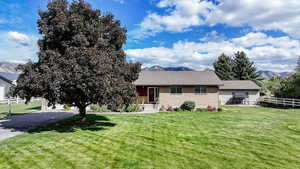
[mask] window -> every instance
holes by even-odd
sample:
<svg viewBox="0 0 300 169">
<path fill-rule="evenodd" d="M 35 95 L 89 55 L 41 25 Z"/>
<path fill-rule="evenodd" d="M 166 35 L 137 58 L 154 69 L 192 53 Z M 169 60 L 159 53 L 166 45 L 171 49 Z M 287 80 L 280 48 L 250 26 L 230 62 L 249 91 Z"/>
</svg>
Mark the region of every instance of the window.
<svg viewBox="0 0 300 169">
<path fill-rule="evenodd" d="M 172 95 L 173 94 L 182 94 L 182 88 L 180 87 L 171 87 L 170 91 Z"/>
<path fill-rule="evenodd" d="M 206 94 L 207 92 L 207 91 L 206 87 L 195 87 L 195 93 L 198 94 Z"/>
</svg>

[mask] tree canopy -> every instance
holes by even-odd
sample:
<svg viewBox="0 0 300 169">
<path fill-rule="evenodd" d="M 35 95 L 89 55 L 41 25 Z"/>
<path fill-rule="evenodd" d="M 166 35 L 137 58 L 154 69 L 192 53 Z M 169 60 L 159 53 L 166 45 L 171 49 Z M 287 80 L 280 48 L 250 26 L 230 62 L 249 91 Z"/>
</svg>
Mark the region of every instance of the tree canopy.
<svg viewBox="0 0 300 169">
<path fill-rule="evenodd" d="M 260 81 L 264 79 L 258 74 L 257 75 L 257 70 L 253 62 L 250 61 L 245 52 L 241 51 L 236 53 L 235 54 L 233 58 L 224 54 L 223 53 L 220 57 L 219 55 L 217 62 L 216 60 L 213 65 L 216 73 L 219 77 L 220 79 L 225 80 L 251 80 L 255 81 L 258 85 L 260 85 Z"/>
<path fill-rule="evenodd" d="M 49 102 L 49 106 L 57 104 L 70 104 L 78 107 L 82 118 L 86 113 L 86 107 L 91 104 L 109 105 L 112 109 L 116 109 L 119 105 L 129 105 L 135 99 L 135 88 L 132 83 L 136 80 L 141 69 L 140 63 L 127 63 L 125 53 L 122 48 L 126 41 L 126 29 L 122 27 L 120 21 L 114 19 L 112 14 L 102 15 L 99 9 L 94 9 L 83 0 L 69 2 L 66 0 L 54 0 L 49 2 L 47 11 L 39 11 L 38 29 L 42 37 L 38 42 L 39 47 L 38 60 L 36 63 L 30 62 L 20 68 L 23 72 L 18 79 L 14 94 L 24 98 L 29 101 L 31 97 L 41 97 L 46 98 Z"/>
<path fill-rule="evenodd" d="M 300 99 L 300 73 L 295 73 L 291 75 L 287 78 L 288 79 L 283 80 L 279 89 L 275 92 L 275 96 L 277 97 L 286 98 L 293 98 Z"/>
<path fill-rule="evenodd" d="M 257 73 L 256 67 L 254 66 L 254 62 L 251 62 L 247 56 L 245 52 L 242 51 L 240 52 L 235 53 L 233 60 L 233 69 L 234 78 L 238 80 L 256 80 L 259 76 Z"/>
<path fill-rule="evenodd" d="M 221 80 L 231 80 L 235 77 L 234 76 L 232 69 L 232 62 L 233 62 L 230 56 L 228 56 L 223 53 L 223 54 L 219 56 L 217 61 L 213 63 L 213 65 L 215 72 Z"/>
</svg>

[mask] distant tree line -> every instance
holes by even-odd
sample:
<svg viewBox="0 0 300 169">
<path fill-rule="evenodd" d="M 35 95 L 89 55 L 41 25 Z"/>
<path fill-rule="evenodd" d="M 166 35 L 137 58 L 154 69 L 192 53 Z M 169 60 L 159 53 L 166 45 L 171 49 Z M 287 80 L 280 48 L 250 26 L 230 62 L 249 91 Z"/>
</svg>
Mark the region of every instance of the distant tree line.
<svg viewBox="0 0 300 169">
<path fill-rule="evenodd" d="M 285 79 L 282 79 L 282 80 L 279 87 L 278 88 L 274 93 L 274 94 L 276 97 L 287 98 L 293 98 L 300 99 L 300 57 L 299 57 L 297 65 L 295 69 L 295 72 L 290 75 Z"/>
<path fill-rule="evenodd" d="M 252 80 L 259 84 L 260 84 L 261 79 L 262 81 L 263 79 L 257 72 L 257 70 L 253 62 L 247 57 L 246 53 L 242 51 L 237 51 L 239 52 L 235 53 L 233 57 L 222 54 L 222 55 L 218 57 L 217 61 L 214 62 L 213 65 L 215 72 L 221 80 Z"/>
</svg>

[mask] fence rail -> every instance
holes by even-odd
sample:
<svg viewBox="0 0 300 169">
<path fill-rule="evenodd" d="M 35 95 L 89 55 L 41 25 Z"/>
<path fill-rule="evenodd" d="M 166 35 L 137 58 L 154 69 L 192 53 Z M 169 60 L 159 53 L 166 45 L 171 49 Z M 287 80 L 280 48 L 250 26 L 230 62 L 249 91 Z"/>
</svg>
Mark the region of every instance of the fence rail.
<svg viewBox="0 0 300 169">
<path fill-rule="evenodd" d="M 259 102 L 265 103 L 269 103 L 277 105 L 287 106 L 296 107 L 300 107 L 300 99 L 284 98 L 268 97 L 262 97 Z"/>
<path fill-rule="evenodd" d="M 17 97 L 18 98 L 6 98 L 2 100 L 0 100 L 0 104 L 14 104 L 25 103 L 26 100 L 22 99 Z M 32 99 L 30 100 L 32 101 L 40 101 L 40 98 L 34 98 Z"/>
</svg>

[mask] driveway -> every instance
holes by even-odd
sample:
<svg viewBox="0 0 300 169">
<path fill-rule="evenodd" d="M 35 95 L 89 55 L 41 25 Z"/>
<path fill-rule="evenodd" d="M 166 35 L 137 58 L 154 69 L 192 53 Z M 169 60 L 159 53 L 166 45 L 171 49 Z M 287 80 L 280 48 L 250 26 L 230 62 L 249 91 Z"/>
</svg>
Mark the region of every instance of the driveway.
<svg viewBox="0 0 300 169">
<path fill-rule="evenodd" d="M 21 115 L 16 115 L 8 117 L 4 120 L 0 120 L 0 141 L 23 133 L 31 129 L 36 128 L 40 126 L 55 122 L 70 117 L 74 115 L 73 113 L 59 112 L 36 112 L 38 113 L 33 113 Z"/>
</svg>

